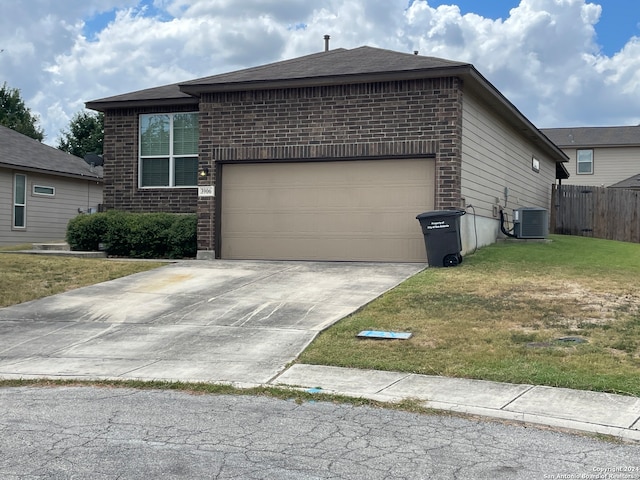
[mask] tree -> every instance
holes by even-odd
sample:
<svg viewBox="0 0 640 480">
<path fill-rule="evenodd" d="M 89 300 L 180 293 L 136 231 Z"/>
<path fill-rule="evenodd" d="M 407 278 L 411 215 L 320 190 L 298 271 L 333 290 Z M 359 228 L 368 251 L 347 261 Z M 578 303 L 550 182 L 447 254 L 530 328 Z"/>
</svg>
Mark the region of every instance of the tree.
<svg viewBox="0 0 640 480">
<path fill-rule="evenodd" d="M 15 88 L 9 88 L 5 82 L 0 90 L 0 124 L 39 141 L 44 139 L 44 130 L 38 126 L 39 120 L 37 116 L 32 114 L 30 109 L 26 106 L 20 95 L 20 90 Z"/>
<path fill-rule="evenodd" d="M 61 139 L 59 140 L 57 148 L 71 154 L 82 158 L 88 153 L 103 154 L 104 124 L 104 114 L 83 111 L 76 113 L 70 122 L 68 130 L 63 130 Z"/>
</svg>

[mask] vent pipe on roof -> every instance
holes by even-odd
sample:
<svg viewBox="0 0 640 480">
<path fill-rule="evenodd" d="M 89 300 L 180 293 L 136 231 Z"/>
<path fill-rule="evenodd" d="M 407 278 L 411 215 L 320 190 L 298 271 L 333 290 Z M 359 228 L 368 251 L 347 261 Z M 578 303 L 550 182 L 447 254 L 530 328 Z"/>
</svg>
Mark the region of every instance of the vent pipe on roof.
<svg viewBox="0 0 640 480">
<path fill-rule="evenodd" d="M 329 45 L 330 35 L 324 35 L 325 48 L 325 52 L 328 51 L 329 51 Z"/>
</svg>

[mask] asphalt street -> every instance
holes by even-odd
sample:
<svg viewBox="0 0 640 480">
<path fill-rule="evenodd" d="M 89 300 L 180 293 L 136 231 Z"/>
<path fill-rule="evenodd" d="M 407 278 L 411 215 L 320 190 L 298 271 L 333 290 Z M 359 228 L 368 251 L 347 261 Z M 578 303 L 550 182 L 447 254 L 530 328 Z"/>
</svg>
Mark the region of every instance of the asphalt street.
<svg viewBox="0 0 640 480">
<path fill-rule="evenodd" d="M 184 392 L 85 387 L 18 387 L 0 389 L 0 478 L 5 480 L 64 479 L 122 480 L 129 479 L 439 479 L 640 479 L 640 451 L 638 446 L 611 442 L 522 425 L 444 415 L 428 415 L 326 402 L 296 402 L 263 397 L 192 394 Z"/>
</svg>

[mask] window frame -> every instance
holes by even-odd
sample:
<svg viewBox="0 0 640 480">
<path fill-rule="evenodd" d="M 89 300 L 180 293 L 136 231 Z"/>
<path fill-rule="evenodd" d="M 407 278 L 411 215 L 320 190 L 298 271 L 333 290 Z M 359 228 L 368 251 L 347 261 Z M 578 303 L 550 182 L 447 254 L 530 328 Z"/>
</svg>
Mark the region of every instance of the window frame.
<svg viewBox="0 0 640 480">
<path fill-rule="evenodd" d="M 538 158 L 534 156 L 532 156 L 532 170 L 537 173 L 541 172 L 540 171 L 540 162 Z"/>
<path fill-rule="evenodd" d="M 199 138 L 198 111 L 187 111 L 183 112 L 163 112 L 139 114 L 138 119 L 138 189 L 173 189 L 198 188 L 198 147 L 196 147 L 196 153 L 190 154 L 175 154 L 174 149 L 174 121 L 176 116 L 181 115 L 194 115 L 196 119 L 196 132 Z M 169 151 L 167 155 L 142 155 L 142 130 L 143 118 L 154 116 L 169 116 Z M 145 160 L 153 160 L 168 161 L 168 185 L 143 185 L 143 176 Z M 176 160 L 195 159 L 195 183 L 192 185 L 176 185 L 176 170 Z"/>
<path fill-rule="evenodd" d="M 25 174 L 15 173 L 14 175 L 12 201 L 12 229 L 17 230 L 26 230 L 27 222 L 27 177 Z M 22 178 L 23 185 L 22 188 L 22 194 L 23 198 L 21 203 L 18 202 L 18 178 Z M 16 215 L 18 208 L 22 208 L 22 225 L 17 225 L 18 214 Z"/>
<path fill-rule="evenodd" d="M 55 196 L 55 187 L 51 186 L 34 184 L 32 186 L 32 195 L 40 196 L 51 197 Z M 39 192 L 36 191 L 37 188 L 44 189 L 48 189 L 52 192 L 51 193 Z"/>
<path fill-rule="evenodd" d="M 594 149 L 576 149 L 576 175 L 594 175 Z M 590 162 L 580 161 L 580 152 L 590 152 Z M 587 164 L 588 162 L 590 165 L 590 171 L 586 172 L 580 172 L 580 164 Z"/>
</svg>

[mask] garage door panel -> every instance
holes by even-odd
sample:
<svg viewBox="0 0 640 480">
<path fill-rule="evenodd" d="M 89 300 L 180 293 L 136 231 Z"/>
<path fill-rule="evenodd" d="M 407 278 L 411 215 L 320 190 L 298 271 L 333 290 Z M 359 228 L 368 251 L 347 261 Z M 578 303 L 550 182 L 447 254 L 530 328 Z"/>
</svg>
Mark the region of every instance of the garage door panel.
<svg viewBox="0 0 640 480">
<path fill-rule="evenodd" d="M 262 252 L 269 252 L 269 258 L 282 259 L 299 259 L 325 261 L 329 260 L 342 261 L 417 262 L 426 262 L 426 255 L 422 254 L 425 258 L 411 259 L 399 259 L 396 252 L 418 250 L 424 252 L 424 240 L 409 240 L 402 238 L 391 238 L 377 239 L 378 251 L 373 259 L 368 249 L 362 249 L 362 242 L 368 242 L 367 238 L 360 236 L 352 238 L 342 236 L 338 238 L 324 238 L 322 248 L 315 247 L 315 236 L 298 236 L 283 236 L 279 238 L 241 237 L 234 239 L 228 239 L 232 242 L 225 258 L 265 259 Z M 328 259 L 327 250 L 339 251 L 340 255 Z M 259 241 L 263 248 L 259 251 L 254 248 Z"/>
<path fill-rule="evenodd" d="M 224 200 L 231 205 L 237 205 L 230 210 L 242 210 L 253 205 L 269 205 L 278 209 L 287 209 L 293 205 L 299 208 L 309 207 L 315 209 L 320 205 L 324 208 L 345 208 L 343 207 L 369 209 L 373 207 L 388 208 L 393 208 L 389 203 L 389 197 L 394 198 L 394 206 L 403 207 L 411 207 L 424 199 L 424 185 L 415 186 L 409 185 L 388 186 L 374 185 L 376 186 L 334 187 L 302 186 L 288 187 L 284 190 L 279 191 L 275 190 L 267 191 L 263 188 L 252 188 L 240 187 L 230 192 L 225 189 L 225 195 Z M 384 195 L 380 195 L 381 191 L 385 191 Z"/>
<path fill-rule="evenodd" d="M 276 231 L 269 234 L 274 236 L 293 235 L 299 232 L 326 235 L 330 233 L 345 234 L 377 233 L 380 237 L 385 234 L 394 236 L 394 232 L 401 232 L 397 235 L 406 236 L 403 230 L 408 223 L 417 223 L 414 212 L 409 214 L 404 211 L 373 213 L 366 211 L 349 210 L 349 212 L 339 211 L 331 212 L 323 211 L 323 221 L 319 224 L 316 211 L 300 212 L 279 212 L 268 216 L 269 228 Z M 230 232 L 242 232 L 240 236 L 247 234 L 259 235 L 264 234 L 259 227 L 264 223 L 264 212 L 239 212 L 232 219 L 225 223 L 225 228 Z"/>
<path fill-rule="evenodd" d="M 426 261 L 423 238 L 415 215 L 433 209 L 434 187 L 434 161 L 429 159 L 414 160 L 397 160 L 229 165 L 223 165 L 221 205 L 222 210 L 221 223 L 222 258 L 390 261 Z"/>
</svg>

